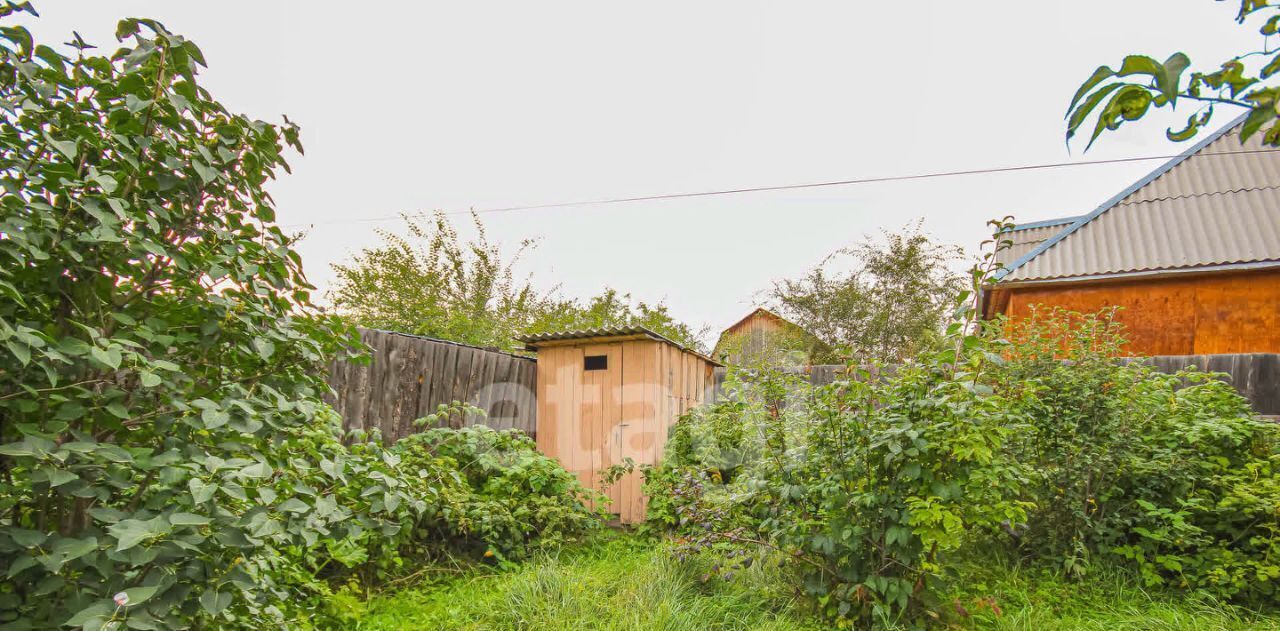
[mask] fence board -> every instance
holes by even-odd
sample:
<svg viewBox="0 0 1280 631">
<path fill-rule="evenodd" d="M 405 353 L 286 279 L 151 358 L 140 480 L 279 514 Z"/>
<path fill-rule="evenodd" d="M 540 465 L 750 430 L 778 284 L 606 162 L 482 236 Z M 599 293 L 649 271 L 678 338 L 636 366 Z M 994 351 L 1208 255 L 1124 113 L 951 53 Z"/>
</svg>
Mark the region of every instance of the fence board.
<svg viewBox="0 0 1280 631">
<path fill-rule="evenodd" d="M 471 347 L 450 342 L 390 332 L 362 329 L 359 336 L 370 349 L 371 361 L 362 367 L 341 357 L 330 364 L 328 381 L 333 393 L 325 398 L 342 417 L 344 431 L 378 429 L 388 443 L 422 429 L 412 422 L 433 412 L 439 404 L 461 401 L 477 406 L 494 416 L 498 428 L 514 427 L 533 435 L 536 428 L 536 411 L 533 401 L 536 366 L 534 360 L 498 351 Z M 453 419 L 453 426 L 487 423 L 485 418 Z"/>
</svg>

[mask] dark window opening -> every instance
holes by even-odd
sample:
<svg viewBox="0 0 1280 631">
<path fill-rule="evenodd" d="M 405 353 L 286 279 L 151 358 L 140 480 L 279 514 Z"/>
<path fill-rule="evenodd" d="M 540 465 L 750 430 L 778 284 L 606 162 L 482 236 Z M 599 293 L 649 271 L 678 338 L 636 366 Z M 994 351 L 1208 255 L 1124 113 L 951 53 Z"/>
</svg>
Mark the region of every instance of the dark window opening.
<svg viewBox="0 0 1280 631">
<path fill-rule="evenodd" d="M 585 356 L 584 361 L 584 370 L 588 371 L 599 370 L 607 370 L 608 366 L 607 355 L 596 355 L 594 356 Z"/>
</svg>

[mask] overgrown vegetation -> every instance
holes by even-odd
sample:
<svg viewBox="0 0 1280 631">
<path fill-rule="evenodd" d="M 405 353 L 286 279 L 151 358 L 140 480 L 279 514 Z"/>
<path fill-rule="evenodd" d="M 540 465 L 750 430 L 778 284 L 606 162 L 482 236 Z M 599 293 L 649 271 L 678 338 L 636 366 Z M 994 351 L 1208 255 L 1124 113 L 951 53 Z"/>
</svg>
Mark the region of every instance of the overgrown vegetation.
<svg viewBox="0 0 1280 631">
<path fill-rule="evenodd" d="M 449 566 L 428 567 L 421 582 L 377 595 L 366 604 L 353 600 L 349 609 L 349 628 L 367 631 L 414 629 L 597 631 L 814 631 L 831 628 L 795 590 L 792 574 L 773 557 L 736 573 L 730 581 L 706 578 L 719 561 L 714 551 L 685 561 L 675 560 L 666 544 L 625 536 L 600 538 L 583 547 L 536 556 L 516 570 L 501 573 Z M 1039 631 L 1096 630 L 1234 631 L 1280 629 L 1280 618 L 1257 615 L 1206 597 L 1194 598 L 1143 590 L 1127 574 L 1102 565 L 1088 583 L 1073 582 L 1054 572 L 1022 567 L 1014 562 L 984 554 L 960 564 L 964 578 L 945 594 L 953 628 Z"/>
<path fill-rule="evenodd" d="M 785 279 L 776 283 L 767 295 L 781 314 L 818 339 L 808 341 L 805 350 L 813 363 L 836 363 L 855 356 L 861 361 L 873 360 L 897 362 L 913 355 L 937 340 L 948 315 L 948 309 L 963 286 L 963 280 L 950 268 L 961 256 L 960 248 L 935 242 L 916 225 L 897 233 L 885 232 L 882 240 L 868 240 L 833 253 L 799 279 Z M 851 262 L 852 271 L 840 271 L 834 266 L 843 260 Z M 804 338 L 788 337 L 789 349 Z"/>
<path fill-rule="evenodd" d="M 490 241 L 478 216 L 472 216 L 477 237 L 465 241 L 444 215 L 438 212 L 429 223 L 407 218 L 408 237 L 381 230 L 382 244 L 363 250 L 348 264 L 334 266 L 338 278 L 330 296 L 338 311 L 360 326 L 386 329 L 512 351 L 523 350 L 514 338 L 522 335 L 607 327 L 644 326 L 690 348 L 700 348 L 705 331 L 674 320 L 663 303 L 632 302 L 631 296 L 609 288 L 587 301 L 563 298 L 557 290 L 540 291 L 529 278 L 518 277 L 514 269 L 523 255 L 537 244 L 531 240 L 523 241 L 515 251 L 508 255 L 499 244 Z"/>
<path fill-rule="evenodd" d="M 1191 591 L 1253 607 L 1274 606 L 1280 567 L 1280 487 L 1277 483 L 1277 426 L 1257 419 L 1232 387 L 1196 371 L 1162 375 L 1137 362 L 1117 362 L 1118 328 L 1107 315 L 1041 314 L 1006 330 L 973 322 L 974 305 L 964 302 L 941 343 L 892 370 L 851 365 L 847 380 L 814 389 L 792 373 L 745 370 L 730 378 L 728 399 L 692 412 L 677 424 L 662 465 L 647 475 L 652 519 L 673 529 L 690 555 L 716 549 L 723 555 L 722 574 L 750 564 L 761 550 L 787 557 L 797 581 L 826 618 L 842 626 L 865 624 L 888 627 L 950 620 L 955 612 L 944 598 L 948 577 L 963 582 L 956 561 L 977 550 L 1023 556 L 1033 565 L 1079 580 L 1098 562 L 1134 571 L 1150 587 Z M 979 283 L 994 265 L 975 272 Z"/>
<path fill-rule="evenodd" d="M 123 47 L 106 57 L 76 36 L 69 55 L 35 42 L 24 27 L 0 27 L 0 259 L 0 554 L 0 624 L 9 629 L 309 628 L 330 622 L 332 586 L 384 579 L 403 571 L 404 559 L 474 553 L 477 560 L 517 558 L 545 544 L 578 536 L 598 522 L 584 502 L 590 493 L 523 437 L 480 430 L 425 434 L 387 449 L 373 436 L 343 444 L 333 412 L 321 402 L 324 360 L 359 340 L 337 319 L 316 314 L 297 254 L 278 226 L 264 184 L 286 165 L 285 147 L 301 150 L 295 126 L 269 124 L 229 112 L 196 82 L 203 58 L 197 46 L 150 20 L 127 19 L 116 30 Z M 8 3 L 0 13 L 32 9 Z"/>
</svg>

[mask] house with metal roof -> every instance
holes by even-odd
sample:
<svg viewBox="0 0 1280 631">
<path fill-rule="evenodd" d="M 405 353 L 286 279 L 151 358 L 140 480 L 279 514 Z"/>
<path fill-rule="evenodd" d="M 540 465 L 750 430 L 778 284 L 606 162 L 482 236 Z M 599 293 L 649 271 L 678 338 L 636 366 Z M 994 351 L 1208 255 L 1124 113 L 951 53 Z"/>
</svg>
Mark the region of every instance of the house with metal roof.
<svg viewBox="0 0 1280 631">
<path fill-rule="evenodd" d="M 1026 317 L 1034 304 L 1086 313 L 1112 306 L 1122 307 L 1117 317 L 1125 326 L 1131 355 L 1185 355 L 1280 352 L 1280 151 L 1262 146 L 1259 134 L 1242 146 L 1239 136 L 1243 116 L 1132 184 L 1085 216 L 1015 226 L 1006 236 L 1014 244 L 997 257 L 1004 265 L 996 283 L 984 292 L 984 316 Z"/>
</svg>

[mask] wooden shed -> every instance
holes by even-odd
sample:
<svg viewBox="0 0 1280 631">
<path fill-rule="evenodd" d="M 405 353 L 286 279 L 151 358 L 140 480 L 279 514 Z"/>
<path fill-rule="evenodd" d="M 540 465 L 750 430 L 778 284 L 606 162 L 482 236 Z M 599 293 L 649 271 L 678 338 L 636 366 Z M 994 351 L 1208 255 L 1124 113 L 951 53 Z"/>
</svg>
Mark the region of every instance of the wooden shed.
<svg viewBox="0 0 1280 631">
<path fill-rule="evenodd" d="M 537 354 L 537 445 L 540 451 L 553 457 L 588 486 L 604 492 L 612 501 L 609 509 L 625 524 L 644 521 L 648 502 L 641 491 L 640 465 L 655 464 L 661 459 L 669 430 L 679 416 L 708 398 L 715 361 L 641 326 L 536 335 L 520 339 Z M 607 488 L 599 473 L 614 464 L 622 464 L 630 457 L 638 468 Z"/>
</svg>

